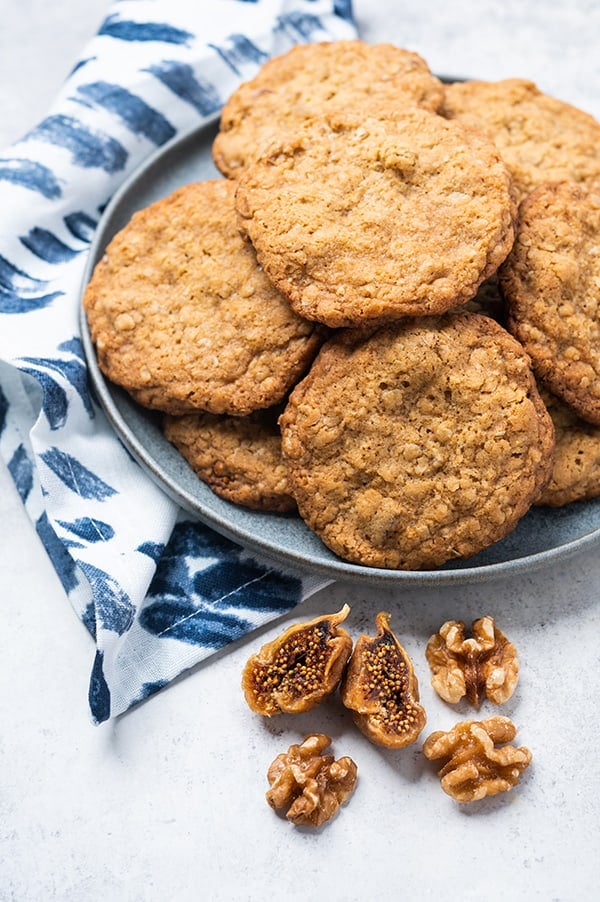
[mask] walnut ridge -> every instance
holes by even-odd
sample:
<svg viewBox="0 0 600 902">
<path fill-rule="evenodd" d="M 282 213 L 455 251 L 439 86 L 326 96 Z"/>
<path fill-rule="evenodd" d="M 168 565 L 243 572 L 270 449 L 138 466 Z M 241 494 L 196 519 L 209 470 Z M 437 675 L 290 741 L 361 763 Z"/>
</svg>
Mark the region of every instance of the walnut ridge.
<svg viewBox="0 0 600 902">
<path fill-rule="evenodd" d="M 348 633 L 338 625 L 346 619 L 350 609 L 347 604 L 338 613 L 319 617 L 290 627 L 281 636 L 266 644 L 248 660 L 242 675 L 242 686 L 246 700 L 251 709 L 257 713 L 268 716 L 282 712 L 295 713 L 307 711 L 324 700 L 337 688 L 352 648 L 352 641 Z"/>
<path fill-rule="evenodd" d="M 501 704 L 511 697 L 517 685 L 519 668 L 516 648 L 497 627 L 492 617 L 486 616 L 472 622 L 472 637 L 465 638 L 465 624 L 461 621 L 446 621 L 437 633 L 430 638 L 426 648 L 426 657 L 432 672 L 431 684 L 437 693 L 446 701 L 453 704 L 465 696 L 474 705 L 478 707 L 485 695 L 493 704 Z"/>
<path fill-rule="evenodd" d="M 378 632 L 375 637 L 361 636 L 357 641 L 348 666 L 341 690 L 343 704 L 352 710 L 356 725 L 374 743 L 391 748 L 402 748 L 414 742 L 426 723 L 426 714 L 419 702 L 418 682 L 410 659 L 389 627 L 389 614 L 381 611 L 376 618 Z"/>
<path fill-rule="evenodd" d="M 515 738 L 517 730 L 508 717 L 495 716 L 483 721 L 467 721 L 459 723 L 449 732 L 436 731 L 427 738 L 423 746 L 423 753 L 429 760 L 446 759 L 438 773 L 443 791 L 459 802 L 469 802 L 510 790 L 518 783 L 522 772 L 528 767 L 532 758 L 530 750 L 524 747 L 518 748 L 507 745 L 497 748 L 495 744 L 509 742 Z"/>
<path fill-rule="evenodd" d="M 333 756 L 320 754 L 330 745 L 331 739 L 326 734 L 308 734 L 301 744 L 292 744 L 286 753 L 278 755 L 268 769 L 267 778 L 271 787 L 266 794 L 267 803 L 277 810 L 287 809 L 286 818 L 296 824 L 306 824 L 318 827 L 336 814 L 340 806 L 354 791 L 357 778 L 357 766 L 351 758 L 344 756 L 335 761 Z"/>
</svg>

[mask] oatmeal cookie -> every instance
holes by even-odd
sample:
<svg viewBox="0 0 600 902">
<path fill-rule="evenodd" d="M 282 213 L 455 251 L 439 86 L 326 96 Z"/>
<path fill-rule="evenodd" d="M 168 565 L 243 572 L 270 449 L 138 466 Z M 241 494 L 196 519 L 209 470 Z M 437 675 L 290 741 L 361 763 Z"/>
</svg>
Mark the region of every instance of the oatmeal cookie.
<svg viewBox="0 0 600 902">
<path fill-rule="evenodd" d="M 521 204 L 517 238 L 513 250 L 500 275 L 502 289 L 508 304 L 508 327 L 530 354 L 536 377 L 552 392 L 573 408 L 580 417 L 596 425 L 600 425 L 600 258 L 600 194 L 592 193 L 571 181 L 540 186 Z"/>
<path fill-rule="evenodd" d="M 301 516 L 331 550 L 346 560 L 368 566 L 414 570 L 435 567 L 454 558 L 466 558 L 508 534 L 537 498 L 550 476 L 553 433 L 551 420 L 539 396 L 526 354 L 517 341 L 489 317 L 471 313 L 453 313 L 440 317 L 409 319 L 371 329 L 342 330 L 325 343 L 306 377 L 295 388 L 280 420 L 283 453 L 290 469 L 290 479 Z"/>
<path fill-rule="evenodd" d="M 222 111 L 220 129 L 213 146 L 213 156 L 216 166 L 229 177 L 236 177 L 255 159 L 259 157 L 263 146 L 281 131 L 287 131 L 298 122 L 330 110 L 358 109 L 365 115 L 371 115 L 378 110 L 394 110 L 407 103 L 436 111 L 443 100 L 443 86 L 418 54 L 387 44 L 371 45 L 359 40 L 299 45 L 267 62 L 252 80 L 241 85 L 231 96 Z"/>
<path fill-rule="evenodd" d="M 313 324 L 298 317 L 260 269 L 252 246 L 239 232 L 233 198 L 235 186 L 224 179 L 187 185 L 136 214 L 110 243 L 85 292 L 84 304 L 100 368 L 110 380 L 122 386 L 142 405 L 178 415 L 200 410 L 240 415 L 278 403 L 309 365 L 323 337 Z"/>
<path fill-rule="evenodd" d="M 354 325 L 368 320 L 440 313 L 473 298 L 481 282 L 493 273 L 508 254 L 514 238 L 513 221 L 515 214 L 508 173 L 491 141 L 431 113 L 414 107 L 393 118 L 358 120 L 348 115 L 308 121 L 301 128 L 271 145 L 269 155 L 252 164 L 240 178 L 235 203 L 264 270 L 301 316 L 335 327 Z"/>
<path fill-rule="evenodd" d="M 542 388 L 540 393 L 553 421 L 555 432 L 554 464 L 551 479 L 536 504 L 554 507 L 561 507 L 572 502 L 600 497 L 600 427 L 585 422 L 568 406 Z"/>
<path fill-rule="evenodd" d="M 446 86 L 445 98 L 440 111 L 444 116 L 482 130 L 495 142 L 512 176 L 519 201 L 541 183 L 566 179 L 587 183 L 600 180 L 600 123 L 587 113 L 565 102 L 545 94 L 531 81 L 515 78 L 495 82 L 473 81 L 459 82 Z"/>
<path fill-rule="evenodd" d="M 166 416 L 163 423 L 164 436 L 177 448 L 201 480 L 222 498 L 255 510 L 287 512 L 297 509 L 290 491 L 287 468 L 281 456 L 281 438 L 277 423 L 277 415 L 281 409 L 270 409 L 242 417 L 237 417 L 204 413 L 176 417 Z"/>
</svg>

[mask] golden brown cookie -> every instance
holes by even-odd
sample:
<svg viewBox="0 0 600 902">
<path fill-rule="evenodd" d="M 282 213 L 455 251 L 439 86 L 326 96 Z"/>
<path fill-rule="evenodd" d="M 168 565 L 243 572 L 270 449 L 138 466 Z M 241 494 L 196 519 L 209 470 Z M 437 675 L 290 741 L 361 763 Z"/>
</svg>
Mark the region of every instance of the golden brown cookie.
<svg viewBox="0 0 600 902">
<path fill-rule="evenodd" d="M 454 558 L 467 558 L 509 533 L 538 496 L 550 476 L 553 433 L 551 420 L 538 394 L 527 356 L 517 341 L 491 319 L 472 312 L 401 321 L 372 330 L 342 330 L 325 343 L 306 377 L 297 385 L 280 420 L 283 451 L 300 514 L 331 550 L 351 562 L 377 567 L 413 570 L 435 567 Z"/>
<path fill-rule="evenodd" d="M 433 111 L 437 110 L 443 100 L 443 86 L 418 54 L 387 44 L 371 45 L 359 40 L 297 45 L 286 53 L 267 62 L 252 80 L 241 85 L 232 95 L 222 110 L 220 129 L 213 146 L 213 157 L 216 165 L 226 176 L 235 177 L 261 154 L 262 147 L 282 131 L 287 131 L 299 121 L 333 110 L 357 109 L 361 115 L 372 115 L 379 110 L 394 110 L 405 104 L 417 105 Z"/>
<path fill-rule="evenodd" d="M 495 82 L 473 81 L 459 82 L 446 86 L 445 99 L 440 111 L 444 116 L 482 130 L 495 142 L 512 176 L 519 200 L 523 199 L 533 188 L 544 182 L 568 179 L 586 183 L 600 179 L 600 124 L 590 115 L 565 102 L 543 93 L 533 82 L 516 77 Z"/>
<path fill-rule="evenodd" d="M 125 388 L 142 405 L 178 415 L 199 410 L 240 415 L 278 403 L 310 363 L 323 337 L 313 325 L 299 318 L 257 265 L 254 249 L 239 233 L 233 198 L 235 186 L 224 179 L 187 185 L 138 213 L 110 243 L 85 292 L 84 304 L 100 367 L 109 379 Z"/>
<path fill-rule="evenodd" d="M 281 456 L 281 438 L 277 423 L 278 407 L 241 417 L 222 416 L 206 413 L 185 415 L 181 417 L 165 417 L 163 428 L 166 438 L 174 444 L 196 473 L 216 494 L 227 500 L 255 510 L 286 512 L 296 510 L 296 504 L 290 492 L 287 467 Z"/>
<path fill-rule="evenodd" d="M 368 320 L 438 313 L 459 305 L 474 296 L 480 283 L 495 271 L 512 247 L 514 210 L 508 173 L 492 143 L 477 133 L 471 133 L 433 113 L 413 107 L 392 119 L 358 120 L 349 116 L 308 121 L 294 133 L 272 144 L 269 155 L 251 165 L 241 177 L 235 199 L 239 214 L 265 271 L 300 315 L 335 327 L 358 324 Z"/>
<path fill-rule="evenodd" d="M 600 497 L 600 426 L 594 426 L 580 419 L 573 410 L 551 394 L 542 389 L 540 393 L 553 421 L 555 432 L 554 464 L 551 479 L 536 504 L 560 507 L 572 502 Z"/>
<path fill-rule="evenodd" d="M 549 390 L 575 409 L 579 417 L 600 426 L 600 194 L 595 194 L 572 182 L 563 182 L 538 187 L 521 203 L 517 238 L 514 247 L 500 274 L 502 290 L 508 303 L 508 327 L 530 354 L 536 376 Z"/>
</svg>

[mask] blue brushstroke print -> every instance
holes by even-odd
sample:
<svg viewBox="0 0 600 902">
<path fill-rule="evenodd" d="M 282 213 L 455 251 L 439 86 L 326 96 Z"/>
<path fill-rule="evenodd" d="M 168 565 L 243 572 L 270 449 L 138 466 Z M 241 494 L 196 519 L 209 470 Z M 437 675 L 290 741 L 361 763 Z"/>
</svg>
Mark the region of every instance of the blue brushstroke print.
<svg viewBox="0 0 600 902">
<path fill-rule="evenodd" d="M 110 486 L 99 477 L 88 469 L 73 456 L 57 448 L 53 447 L 39 455 L 46 464 L 70 490 L 85 499 L 102 501 L 118 493 Z"/>
<path fill-rule="evenodd" d="M 94 218 L 82 211 L 78 211 L 64 216 L 64 223 L 71 233 L 78 239 L 87 243 L 91 242 L 98 223 Z"/>
<path fill-rule="evenodd" d="M 96 617 L 95 608 L 93 602 L 90 602 L 85 608 L 81 615 L 81 619 L 84 625 L 94 640 L 95 640 L 97 635 L 96 622 Z"/>
<path fill-rule="evenodd" d="M 298 37 L 301 41 L 309 42 L 315 40 L 317 34 L 325 31 L 320 20 L 316 15 L 293 11 L 279 16 L 278 23 L 280 30 L 287 32 L 294 38 L 294 36 Z"/>
<path fill-rule="evenodd" d="M 238 556 L 242 548 L 225 537 L 200 524 L 185 521 L 176 524 L 170 539 L 165 549 L 154 577 L 149 589 L 149 594 L 155 596 L 186 597 L 186 592 L 191 579 L 187 563 L 195 559 L 218 558 L 224 556 Z"/>
<path fill-rule="evenodd" d="M 67 593 L 74 589 L 78 584 L 75 562 L 66 550 L 63 544 L 58 538 L 45 512 L 36 521 L 36 530 L 46 550 L 62 584 Z"/>
<path fill-rule="evenodd" d="M 228 560 L 224 559 L 198 572 L 193 578 L 193 590 L 196 595 L 216 607 L 228 606 L 238 603 L 257 611 L 284 612 L 300 601 L 301 583 L 297 578 L 282 573 L 276 570 L 259 565 L 253 560 L 241 560 L 237 558 Z"/>
<path fill-rule="evenodd" d="M 97 58 L 95 55 L 90 57 L 84 58 L 80 60 L 75 64 L 71 70 L 70 75 L 72 75 L 83 68 L 88 64 L 96 60 Z"/>
<path fill-rule="evenodd" d="M 69 549 L 76 549 L 80 550 L 86 547 L 82 542 L 72 539 L 64 538 L 61 540 L 64 542 L 65 548 Z"/>
<path fill-rule="evenodd" d="M 8 260 L 0 255 L 0 313 L 24 313 L 34 310 L 41 309 L 51 304 L 53 300 L 62 295 L 63 291 L 57 291 L 46 294 L 42 293 L 49 282 L 36 279 L 17 267 Z"/>
<path fill-rule="evenodd" d="M 197 608 L 190 604 L 169 602 L 157 602 L 142 610 L 140 617 L 141 626 L 157 637 L 174 639 L 191 644 L 201 645 L 215 649 L 220 648 L 244 635 L 252 628 L 252 624 L 244 618 L 221 612 L 213 612 L 206 608 Z"/>
<path fill-rule="evenodd" d="M 62 114 L 56 114 L 47 117 L 24 137 L 25 141 L 38 140 L 66 149 L 71 153 L 74 164 L 86 168 L 100 168 L 110 174 L 120 171 L 125 167 L 128 156 L 126 149 L 115 139 L 101 131 L 93 131 L 73 117 Z"/>
<path fill-rule="evenodd" d="M 7 466 L 17 490 L 23 503 L 26 501 L 33 486 L 33 465 L 23 444 L 20 444 L 13 453 L 12 457 Z"/>
<path fill-rule="evenodd" d="M 146 69 L 182 100 L 190 104 L 203 116 L 207 116 L 221 108 L 223 102 L 215 86 L 206 80 L 196 77 L 190 65 L 170 60 L 165 60 Z"/>
<path fill-rule="evenodd" d="M 132 42 L 159 42 L 177 45 L 186 45 L 195 37 L 192 33 L 175 27 L 166 23 L 146 22 L 138 22 L 131 20 L 120 19 L 116 13 L 107 17 L 97 33 L 121 40 Z"/>
<path fill-rule="evenodd" d="M 234 543 L 200 524 L 186 523 L 177 524 L 149 588 L 147 602 L 140 615 L 140 624 L 148 631 L 157 636 L 174 638 L 184 642 L 217 648 L 241 636 L 252 627 L 251 621 L 243 615 L 245 611 L 284 613 L 301 601 L 301 580 L 250 560 L 241 560 L 242 549 Z M 241 613 L 224 612 L 239 604 Z"/>
<path fill-rule="evenodd" d="M 8 412 L 9 406 L 8 400 L 3 390 L 0 384 L 0 436 L 4 430 L 6 423 L 6 417 Z"/>
<path fill-rule="evenodd" d="M 46 262 L 56 264 L 67 262 L 75 257 L 80 252 L 73 249 L 60 240 L 58 237 L 48 230 L 38 227 L 33 227 L 26 236 L 20 237 L 20 241 L 27 249 Z"/>
<path fill-rule="evenodd" d="M 131 627 L 135 616 L 135 607 L 132 603 L 128 594 L 114 578 L 101 569 L 81 560 L 78 564 L 91 585 L 95 603 L 96 615 L 103 628 L 121 635 Z"/>
<path fill-rule="evenodd" d="M 133 705 L 145 700 L 163 688 L 168 682 L 168 680 L 158 680 L 151 682 L 146 682 L 142 684 L 139 694 L 132 701 Z"/>
<path fill-rule="evenodd" d="M 352 0 L 334 0 L 334 14 L 347 21 L 353 23 L 354 19 L 352 5 Z"/>
<path fill-rule="evenodd" d="M 41 387 L 43 392 L 43 400 L 42 405 L 44 413 L 52 430 L 56 430 L 64 426 L 67 417 L 68 409 L 68 404 L 66 392 L 50 375 L 42 371 L 23 366 L 21 371 L 30 375 L 36 380 Z"/>
<path fill-rule="evenodd" d="M 159 560 L 163 553 L 165 548 L 165 544 L 147 541 L 141 544 L 136 550 L 148 557 L 156 563 Z"/>
<path fill-rule="evenodd" d="M 51 170 L 41 163 L 24 159 L 6 158 L 8 159 L 0 159 L 0 181 L 6 181 L 38 193 L 48 199 L 55 199 L 61 197 L 62 191 L 59 182 Z"/>
<path fill-rule="evenodd" d="M 97 650 L 92 670 L 89 689 L 88 698 L 90 709 L 95 722 L 100 723 L 104 722 L 110 718 L 111 698 L 109 688 L 103 670 L 103 651 Z"/>
<path fill-rule="evenodd" d="M 35 297 L 23 298 L 14 292 L 6 289 L 0 286 L 0 313 L 11 314 L 23 314 L 42 309 L 50 305 L 55 299 L 63 294 L 61 291 L 53 292 L 47 295 Z"/>
<path fill-rule="evenodd" d="M 64 360 L 60 358 L 47 358 L 27 357 L 21 358 L 23 362 L 35 367 L 49 369 L 61 375 L 75 390 L 79 396 L 90 419 L 95 418 L 95 411 L 91 400 L 86 366 L 82 359 L 81 343 L 77 338 L 60 344 L 59 350 L 70 351 L 80 359 L 72 360 Z M 37 378 L 43 375 L 36 370 L 28 369 L 25 370 Z"/>
<path fill-rule="evenodd" d="M 241 75 L 244 64 L 262 65 L 268 58 L 268 54 L 264 52 L 245 36 L 241 34 L 232 34 L 228 39 L 231 45 L 227 47 L 209 44 L 219 55 L 224 61 L 237 75 Z"/>
<path fill-rule="evenodd" d="M 28 274 L 0 255 L 0 286 L 13 290 L 20 293 L 33 293 L 42 289 L 49 284 L 47 281 L 38 279 Z"/>
<path fill-rule="evenodd" d="M 58 346 L 58 350 L 64 351 L 72 354 L 77 357 L 83 362 L 86 360 L 82 342 L 78 336 L 73 336 L 73 337 L 62 342 Z"/>
<path fill-rule="evenodd" d="M 95 518 L 87 517 L 81 517 L 72 522 L 61 520 L 57 521 L 61 526 L 70 532 L 89 543 L 94 543 L 111 539 L 115 533 L 113 527 L 109 524 Z"/>
<path fill-rule="evenodd" d="M 84 99 L 117 115 L 130 131 L 137 135 L 143 136 L 158 146 L 168 141 L 176 134 L 176 130 L 164 115 L 146 103 L 143 99 L 118 85 L 103 81 L 98 81 L 93 83 L 78 86 L 77 91 Z"/>
</svg>

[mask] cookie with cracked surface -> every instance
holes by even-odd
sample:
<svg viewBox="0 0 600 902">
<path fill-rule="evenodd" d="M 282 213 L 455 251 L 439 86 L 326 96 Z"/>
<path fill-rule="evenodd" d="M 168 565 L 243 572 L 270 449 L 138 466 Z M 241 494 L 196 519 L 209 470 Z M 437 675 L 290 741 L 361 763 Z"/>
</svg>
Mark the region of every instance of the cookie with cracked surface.
<svg viewBox="0 0 600 902">
<path fill-rule="evenodd" d="M 142 405 L 177 415 L 199 410 L 240 415 L 278 403 L 308 367 L 323 338 L 318 329 L 295 314 L 284 297 L 272 285 L 258 265 L 252 245 L 239 232 L 234 205 L 234 185 L 223 179 L 186 185 L 134 215 L 130 222 L 112 239 L 85 292 L 84 304 L 100 368 L 110 380 L 122 386 Z"/>
<path fill-rule="evenodd" d="M 536 503 L 553 507 L 561 507 L 575 501 L 592 499 L 600 496 L 600 426 L 595 426 L 579 418 L 575 412 L 556 397 L 541 388 L 540 393 L 553 421 L 555 432 L 554 464 L 551 479 Z"/>
<path fill-rule="evenodd" d="M 395 109 L 404 104 L 417 105 L 432 111 L 438 110 L 443 98 L 443 85 L 431 72 L 426 62 L 417 54 L 389 44 L 373 45 L 357 40 L 297 45 L 288 52 L 266 62 L 256 76 L 236 89 L 223 108 L 219 131 L 213 146 L 213 158 L 217 167 L 227 176 L 236 177 L 261 153 L 262 147 L 281 131 L 286 131 L 297 122 L 330 110 L 357 109 L 370 116 L 377 110 Z"/>
<path fill-rule="evenodd" d="M 508 173 L 491 141 L 427 111 L 413 107 L 392 118 L 359 120 L 349 115 L 311 120 L 271 145 L 269 154 L 249 167 L 239 180 L 235 204 L 265 272 L 286 296 L 299 315 L 333 327 L 357 325 L 369 320 L 441 313 L 474 297 L 481 282 L 495 272 L 510 250 L 514 236 L 513 221 L 515 214 Z"/>
<path fill-rule="evenodd" d="M 600 123 L 591 115 L 565 102 L 544 93 L 531 81 L 517 78 L 511 78 L 493 82 L 478 81 L 458 82 L 446 86 L 445 97 L 440 113 L 448 118 L 482 130 L 495 142 L 512 176 L 519 201 L 541 183 L 569 179 L 579 182 L 588 183 L 600 180 Z"/>
<path fill-rule="evenodd" d="M 600 260 L 600 193 L 592 193 L 571 181 L 541 186 L 533 191 L 520 206 L 518 231 L 514 247 L 500 273 L 501 288 L 508 304 L 508 327 L 530 354 L 536 377 L 552 392 L 573 408 L 580 417 L 596 425 L 600 425 Z"/>
<path fill-rule="evenodd" d="M 297 507 L 290 490 L 287 467 L 281 456 L 281 438 L 277 423 L 278 408 L 255 412 L 245 417 L 221 416 L 207 413 L 191 414 L 180 417 L 166 416 L 163 423 L 164 436 L 177 448 L 201 480 L 222 498 L 255 510 L 282 512 L 293 512 Z"/>
<path fill-rule="evenodd" d="M 508 534 L 536 500 L 550 476 L 553 435 L 552 422 L 539 396 L 526 354 L 517 341 L 489 317 L 471 313 L 453 313 L 440 317 L 414 318 L 369 329 L 341 330 L 323 346 L 306 377 L 296 386 L 280 419 L 283 453 L 290 470 L 290 479 L 301 516 L 331 550 L 346 560 L 372 567 L 413 570 L 436 567 L 454 558 L 467 558 Z"/>
</svg>

